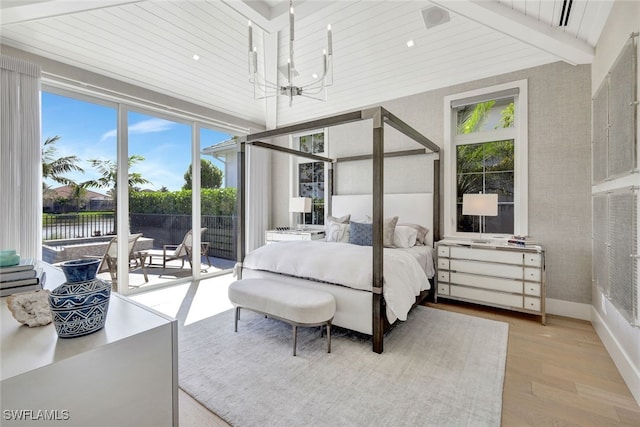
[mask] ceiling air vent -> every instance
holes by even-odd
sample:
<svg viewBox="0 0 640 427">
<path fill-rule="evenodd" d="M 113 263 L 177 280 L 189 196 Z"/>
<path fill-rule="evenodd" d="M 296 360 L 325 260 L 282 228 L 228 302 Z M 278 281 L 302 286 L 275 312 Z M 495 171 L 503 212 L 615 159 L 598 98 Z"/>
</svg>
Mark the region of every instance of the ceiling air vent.
<svg viewBox="0 0 640 427">
<path fill-rule="evenodd" d="M 437 6 L 433 6 L 422 10 L 423 19 L 425 23 L 426 28 L 429 29 L 433 27 L 450 21 L 449 12 Z"/>
<path fill-rule="evenodd" d="M 563 4 L 561 13 L 560 17 L 559 26 L 567 26 L 568 24 L 570 14 L 573 1 L 574 0 L 563 0 Z"/>
</svg>

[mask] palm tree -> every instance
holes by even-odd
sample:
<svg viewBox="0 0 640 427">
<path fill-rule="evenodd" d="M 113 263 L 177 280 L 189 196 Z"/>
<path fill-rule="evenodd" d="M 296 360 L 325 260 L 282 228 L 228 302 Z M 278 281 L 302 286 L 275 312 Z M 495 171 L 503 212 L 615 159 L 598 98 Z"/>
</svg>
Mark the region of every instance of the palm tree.
<svg viewBox="0 0 640 427">
<path fill-rule="evenodd" d="M 110 160 L 91 159 L 89 162 L 102 176 L 97 180 L 86 181 L 86 185 L 92 187 L 109 188 L 108 193 L 114 202 L 114 211 L 117 212 L 117 164 Z M 129 192 L 134 190 L 137 185 L 147 184 L 150 182 L 145 179 L 138 173 L 133 173 L 129 172 L 128 177 Z M 144 160 L 144 157 L 137 155 L 133 155 L 128 158 L 128 171 L 136 163 Z M 117 228 L 117 214 L 114 221 L 114 227 Z"/>
<path fill-rule="evenodd" d="M 91 166 L 97 169 L 102 176 L 97 180 L 88 181 L 92 186 L 104 188 L 110 188 L 109 192 L 110 192 L 115 201 L 115 197 L 117 186 L 117 167 L 116 163 L 110 160 L 105 160 L 91 159 L 89 162 Z M 138 185 L 150 183 L 138 173 L 129 173 L 128 178 L 128 183 L 130 190 L 135 188 Z M 137 155 L 131 155 L 128 160 L 128 170 L 136 163 L 144 160 L 144 157 Z"/>
<path fill-rule="evenodd" d="M 42 170 L 43 178 L 49 178 L 56 182 L 63 184 L 70 185 L 73 181 L 61 175 L 72 171 L 85 172 L 79 165 L 78 167 L 79 158 L 75 156 L 56 157 L 56 148 L 54 144 L 62 137 L 57 135 L 53 137 L 49 137 L 44 141 L 41 152 L 42 158 Z"/>
</svg>

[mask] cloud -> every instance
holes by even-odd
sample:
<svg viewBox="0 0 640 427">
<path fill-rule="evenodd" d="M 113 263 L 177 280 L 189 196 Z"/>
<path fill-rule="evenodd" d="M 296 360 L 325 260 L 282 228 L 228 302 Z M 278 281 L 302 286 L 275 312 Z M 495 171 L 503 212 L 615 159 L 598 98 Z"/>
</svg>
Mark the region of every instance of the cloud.
<svg viewBox="0 0 640 427">
<path fill-rule="evenodd" d="M 151 118 L 153 119 L 146 120 L 130 125 L 128 129 L 129 134 L 141 134 L 161 132 L 171 129 L 175 124 L 174 122 L 156 118 Z M 114 129 L 103 134 L 101 138 L 101 143 L 107 139 L 116 137 L 117 133 L 117 129 Z"/>
</svg>

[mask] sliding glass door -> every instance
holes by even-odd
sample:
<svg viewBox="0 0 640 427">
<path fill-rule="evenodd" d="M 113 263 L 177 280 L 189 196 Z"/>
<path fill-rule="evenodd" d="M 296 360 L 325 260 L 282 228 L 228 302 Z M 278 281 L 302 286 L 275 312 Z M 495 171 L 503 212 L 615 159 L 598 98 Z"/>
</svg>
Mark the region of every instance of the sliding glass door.
<svg viewBox="0 0 640 427">
<path fill-rule="evenodd" d="M 93 256 L 104 259 L 108 253 L 119 261 L 101 267 L 100 277 L 114 282 L 114 289 L 126 294 L 169 283 L 203 277 L 232 267 L 235 253 L 236 220 L 235 215 L 235 140 L 229 135 L 187 118 L 132 107 L 54 88 L 48 88 L 42 94 L 43 166 L 43 186 L 44 226 L 43 259 L 54 264 L 64 261 L 62 254 L 72 259 Z M 226 152 L 205 153 L 207 147 L 225 144 Z"/>
</svg>

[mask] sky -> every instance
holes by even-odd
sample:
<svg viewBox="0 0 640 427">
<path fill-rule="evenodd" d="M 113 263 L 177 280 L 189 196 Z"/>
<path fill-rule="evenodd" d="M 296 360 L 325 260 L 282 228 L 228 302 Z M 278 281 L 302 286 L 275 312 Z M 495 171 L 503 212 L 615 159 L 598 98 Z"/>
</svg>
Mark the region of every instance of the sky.
<svg viewBox="0 0 640 427">
<path fill-rule="evenodd" d="M 101 175 L 87 162 L 92 159 L 116 161 L 116 144 L 117 110 L 111 107 L 91 103 L 42 91 L 42 143 L 49 137 L 61 136 L 55 144 L 56 157 L 75 155 L 80 159 L 79 165 L 84 169 L 84 173 L 75 172 L 64 175 L 78 183 L 93 179 L 98 179 Z M 179 190 L 184 184 L 184 175 L 191 163 L 191 126 L 135 112 L 129 112 L 129 156 L 134 154 L 142 156 L 144 160 L 135 164 L 131 170 L 140 174 L 151 183 L 140 186 L 144 189 L 160 190 L 163 186 L 172 191 Z M 231 135 L 211 129 L 202 130 L 201 141 L 201 149 L 229 139 Z M 213 157 L 203 156 L 221 169 L 224 173 L 224 164 Z M 61 185 L 46 179 L 46 184 L 54 188 Z M 107 189 L 91 188 L 93 192 L 106 193 Z"/>
</svg>

